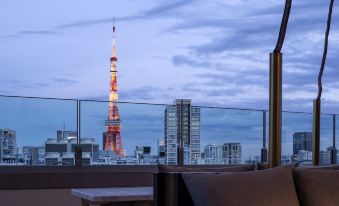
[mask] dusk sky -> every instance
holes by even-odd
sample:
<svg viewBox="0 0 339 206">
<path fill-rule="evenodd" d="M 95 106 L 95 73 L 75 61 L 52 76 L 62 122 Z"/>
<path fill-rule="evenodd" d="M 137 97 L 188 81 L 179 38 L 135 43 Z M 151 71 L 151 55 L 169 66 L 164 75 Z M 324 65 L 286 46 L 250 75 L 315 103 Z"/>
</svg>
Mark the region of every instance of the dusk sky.
<svg viewBox="0 0 339 206">
<path fill-rule="evenodd" d="M 34 0 L 27 1 L 3 0 L 0 4 L 0 95 L 12 95 L 101 100 L 108 100 L 109 88 L 109 61 L 112 43 L 112 17 L 115 17 L 118 71 L 119 100 L 125 102 L 161 103 L 170 104 L 177 98 L 191 98 L 194 105 L 264 109 L 268 109 L 269 55 L 275 47 L 285 1 L 281 0 L 142 0 L 102 0 L 98 1 L 80 0 L 69 1 L 65 0 L 54 1 Z M 317 80 L 323 49 L 325 28 L 329 1 L 296 0 L 293 3 L 285 41 L 282 51 L 284 56 L 283 73 L 283 110 L 312 112 L 312 101 L 317 95 Z M 220 138 L 237 138 L 254 135 L 257 142 L 253 145 L 260 150 L 261 126 L 260 113 L 249 124 L 246 117 L 222 115 L 216 111 L 202 113 L 202 129 L 215 128 L 219 119 L 220 127 L 224 132 L 209 129 L 207 134 L 202 132 L 202 143 L 210 143 L 214 141 L 226 142 Z M 323 78 L 322 112 L 339 113 L 339 21 L 339 5 L 335 5 L 333 9 L 332 25 L 329 41 L 328 56 Z M 149 140 L 154 147 L 157 139 L 162 138 L 163 132 L 163 107 L 159 106 L 148 113 L 140 113 L 140 131 L 136 128 L 134 133 L 124 134 L 130 126 L 139 125 L 134 122 L 128 122 L 128 118 L 138 121 L 135 117 L 129 116 L 134 111 L 140 112 L 144 109 L 122 109 L 122 118 L 125 117 L 122 130 L 122 135 L 132 135 L 128 141 L 134 142 L 136 135 Z M 54 119 L 52 123 L 44 125 L 36 142 L 42 142 L 62 127 L 64 121 L 68 122 L 69 130 L 74 128 L 73 104 L 53 112 L 68 112 L 71 117 Z M 88 110 L 88 120 L 94 121 L 99 127 L 88 127 L 83 133 L 95 136 L 100 143 L 107 104 L 103 103 L 94 111 Z M 294 131 L 310 131 L 311 119 L 303 118 L 304 123 L 288 121 L 283 132 L 291 149 L 291 136 Z M 144 120 L 155 121 L 153 133 L 141 133 L 150 122 Z M 28 132 L 29 124 L 22 126 L 30 137 L 36 136 L 33 130 Z M 11 127 L 10 121 L 4 121 L 0 127 Z M 3 111 L 13 103 L 3 102 Z M 53 113 L 40 116 L 42 122 Z M 250 145 L 249 138 L 241 140 Z M 291 128 L 296 125 L 302 125 L 302 128 Z M 35 104 L 30 102 L 26 109 Z M 134 146 L 129 145 L 129 153 Z M 11 113 L 7 109 L 8 115 L 20 113 Z M 93 115 L 101 119 L 96 120 Z M 327 138 L 331 134 L 329 129 Z"/>
<path fill-rule="evenodd" d="M 116 17 L 118 66 L 119 74 L 118 84 L 121 101 L 161 103 L 172 103 L 174 98 L 191 98 L 194 104 L 200 105 L 266 109 L 268 104 L 268 56 L 275 46 L 285 1 L 271 0 L 213 0 L 209 1 L 195 0 L 181 0 L 161 1 L 157 0 L 89 1 L 82 0 L 72 1 L 63 0 L 48 2 L 42 0 L 20 1 L 6 0 L 0 2 L 0 63 L 1 67 L 0 94 L 47 97 L 96 99 L 107 100 L 109 85 L 109 59 L 111 51 L 112 33 L 112 17 Z M 312 100 L 316 97 L 316 81 L 321 59 L 326 19 L 329 1 L 293 1 L 289 25 L 283 50 L 284 56 L 283 85 L 283 106 L 284 110 L 311 111 Z M 337 112 L 339 99 L 338 62 L 339 50 L 338 10 L 335 4 L 332 28 L 330 35 L 328 58 L 324 75 L 323 112 Z"/>
</svg>

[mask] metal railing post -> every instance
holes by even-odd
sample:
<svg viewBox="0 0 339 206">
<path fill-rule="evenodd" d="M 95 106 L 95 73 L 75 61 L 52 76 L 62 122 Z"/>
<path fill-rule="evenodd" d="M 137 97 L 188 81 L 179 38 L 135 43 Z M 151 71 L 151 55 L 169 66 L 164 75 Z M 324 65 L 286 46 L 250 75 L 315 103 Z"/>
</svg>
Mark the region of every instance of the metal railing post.
<svg viewBox="0 0 339 206">
<path fill-rule="evenodd" d="M 333 124 L 333 144 L 331 150 L 331 164 L 336 164 L 337 162 L 337 157 L 336 142 L 336 116 L 337 115 L 333 114 L 333 122 L 332 120 Z"/>
<path fill-rule="evenodd" d="M 313 102 L 313 122 L 312 141 L 312 161 L 313 165 L 319 165 L 320 161 L 320 108 L 321 103 L 320 99 L 314 99 Z"/>
<path fill-rule="evenodd" d="M 270 84 L 269 91 L 270 89 L 269 102 L 269 167 L 275 167 L 281 165 L 281 131 L 282 125 L 281 127 L 282 117 L 282 52 L 274 52 L 270 54 Z"/>
<path fill-rule="evenodd" d="M 80 143 L 80 138 L 81 132 L 80 134 L 81 113 L 81 101 L 79 100 L 77 100 L 77 144 L 75 146 L 75 166 L 77 167 L 82 166 L 82 147 Z"/>
</svg>

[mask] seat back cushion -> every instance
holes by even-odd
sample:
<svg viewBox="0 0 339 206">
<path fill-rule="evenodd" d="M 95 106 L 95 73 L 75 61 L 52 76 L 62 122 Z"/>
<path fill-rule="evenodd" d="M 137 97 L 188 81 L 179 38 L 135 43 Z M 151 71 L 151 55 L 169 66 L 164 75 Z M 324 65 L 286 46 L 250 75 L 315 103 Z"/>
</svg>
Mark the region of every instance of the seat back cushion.
<svg viewBox="0 0 339 206">
<path fill-rule="evenodd" d="M 299 204 L 293 181 L 292 168 L 290 167 L 278 167 L 276 168 L 257 171 L 243 172 L 234 172 L 214 174 L 202 173 L 183 173 L 182 176 L 192 198 L 195 206 L 298 206 Z"/>
<path fill-rule="evenodd" d="M 253 171 L 256 169 L 256 165 L 252 164 L 246 165 L 237 165 L 233 166 L 217 167 L 212 168 L 204 167 L 185 167 L 179 166 L 163 165 L 159 164 L 158 167 L 159 172 L 234 172 L 249 171 Z"/>
<path fill-rule="evenodd" d="M 300 166 L 299 167 L 299 168 L 306 169 L 312 169 L 327 170 L 339 170 L 339 165 L 328 165 L 320 166 L 306 165 L 302 165 Z"/>
<path fill-rule="evenodd" d="M 311 169 L 303 169 L 299 168 L 293 170 L 295 184 L 297 192 L 301 205 L 308 206 L 317 206 L 321 205 L 332 206 L 339 206 L 339 171 L 333 170 Z"/>
</svg>

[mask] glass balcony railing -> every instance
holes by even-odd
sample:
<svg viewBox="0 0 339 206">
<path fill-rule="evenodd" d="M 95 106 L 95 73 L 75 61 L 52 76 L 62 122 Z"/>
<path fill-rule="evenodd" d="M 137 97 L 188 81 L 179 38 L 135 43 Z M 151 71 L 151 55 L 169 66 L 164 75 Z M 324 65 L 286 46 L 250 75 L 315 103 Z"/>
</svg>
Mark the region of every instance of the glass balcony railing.
<svg viewBox="0 0 339 206">
<path fill-rule="evenodd" d="M 333 133 L 335 144 L 336 148 L 339 148 L 339 144 L 338 140 L 339 142 L 338 136 L 339 138 L 339 126 L 338 121 L 339 115 L 335 114 L 331 117 L 333 118 L 333 122 L 332 122 L 334 130 Z M 336 162 L 339 163 L 339 157 L 338 153 L 339 155 L 338 151 L 336 157 Z"/>
<path fill-rule="evenodd" d="M 268 149 L 268 111 L 262 110 L 238 109 L 206 107 L 182 104 L 167 105 L 159 104 L 146 104 L 121 102 L 117 104 L 120 116 L 120 122 L 116 119 L 107 121 L 109 101 L 60 99 L 0 96 L 0 165 L 75 165 L 77 146 L 81 145 L 82 165 L 133 165 L 178 164 L 178 148 L 180 144 L 183 149 L 183 164 L 187 165 L 202 164 L 208 165 L 217 164 L 251 164 L 262 161 L 261 153 L 263 148 Z M 282 165 L 297 161 L 303 161 L 306 165 L 312 158 L 311 146 L 312 130 L 312 114 L 299 112 L 283 112 L 282 131 Z M 323 165 L 332 163 L 333 131 L 334 114 L 321 114 L 321 144 L 320 161 Z M 338 137 L 339 129 L 336 123 L 336 137 Z M 120 139 L 118 135 L 117 128 L 120 128 Z M 120 127 L 107 127 L 113 125 L 120 125 Z M 108 130 L 112 131 L 107 135 Z"/>
<path fill-rule="evenodd" d="M 260 153 L 263 143 L 262 111 L 233 109 L 199 107 L 201 111 L 200 119 L 201 123 L 200 128 L 200 147 L 202 156 L 200 164 L 235 164 L 259 162 L 260 160 Z"/>
<path fill-rule="evenodd" d="M 288 164 L 295 161 L 305 161 L 304 164 L 311 164 L 312 158 L 311 153 L 311 147 L 312 143 L 311 139 L 312 135 L 312 114 L 306 113 L 287 112 L 283 112 L 282 117 L 282 164 Z"/>
<path fill-rule="evenodd" d="M 0 165 L 31 165 L 60 164 L 59 161 L 48 162 L 48 157 L 59 156 L 59 150 L 62 151 L 56 144 L 46 144 L 49 142 L 56 142 L 57 137 L 58 139 L 60 134 L 56 132 L 60 130 L 71 131 L 76 131 L 77 125 L 77 104 L 76 100 L 64 100 L 54 99 L 32 98 L 9 97 L 0 96 Z M 55 153 L 45 154 L 45 150 L 55 147 Z M 72 134 L 73 138 L 76 138 L 76 134 Z"/>
<path fill-rule="evenodd" d="M 130 165 L 139 164 L 158 164 L 158 144 L 164 139 L 164 113 L 166 106 L 164 105 L 147 104 L 125 103 L 118 103 L 120 118 L 120 132 L 123 154 L 119 156 L 115 155 L 114 152 L 106 150 L 104 149 L 106 135 L 104 134 L 107 130 L 107 127 L 105 126 L 108 115 L 108 102 L 104 101 L 81 101 L 81 136 L 80 141 L 91 139 L 98 145 L 98 156 L 92 164 L 126 164 Z"/>
<path fill-rule="evenodd" d="M 323 165 L 327 165 L 331 164 L 331 150 L 333 147 L 333 115 L 326 114 L 322 114 L 321 117 L 321 127 L 320 134 L 321 132 L 320 147 L 320 164 Z"/>
</svg>

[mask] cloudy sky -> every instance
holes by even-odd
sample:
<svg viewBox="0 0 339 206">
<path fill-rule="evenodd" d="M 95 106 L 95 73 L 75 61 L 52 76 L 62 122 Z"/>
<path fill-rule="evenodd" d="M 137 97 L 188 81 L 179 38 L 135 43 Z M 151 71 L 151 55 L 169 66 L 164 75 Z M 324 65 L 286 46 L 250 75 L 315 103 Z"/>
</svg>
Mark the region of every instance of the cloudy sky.
<svg viewBox="0 0 339 206">
<path fill-rule="evenodd" d="M 268 56 L 275 45 L 284 5 L 284 0 L 212 0 L 208 1 L 196 0 L 110 0 L 92 1 L 82 0 L 68 1 L 64 0 L 54 1 L 33 0 L 29 1 L 3 0 L 0 4 L 0 67 L 0 94 L 66 98 L 107 99 L 109 86 L 109 61 L 111 46 L 112 17 L 116 17 L 120 101 L 160 103 L 172 103 L 175 98 L 191 98 L 196 105 L 266 109 L 268 104 Z M 293 4 L 285 44 L 283 48 L 284 57 L 283 88 L 283 106 L 284 110 L 311 111 L 312 99 L 316 97 L 316 81 L 322 54 L 324 34 L 329 1 L 318 1 L 296 0 Z M 339 43 L 338 22 L 339 8 L 335 5 L 328 57 L 324 75 L 323 112 L 338 112 L 339 94 L 338 69 Z"/>
</svg>

